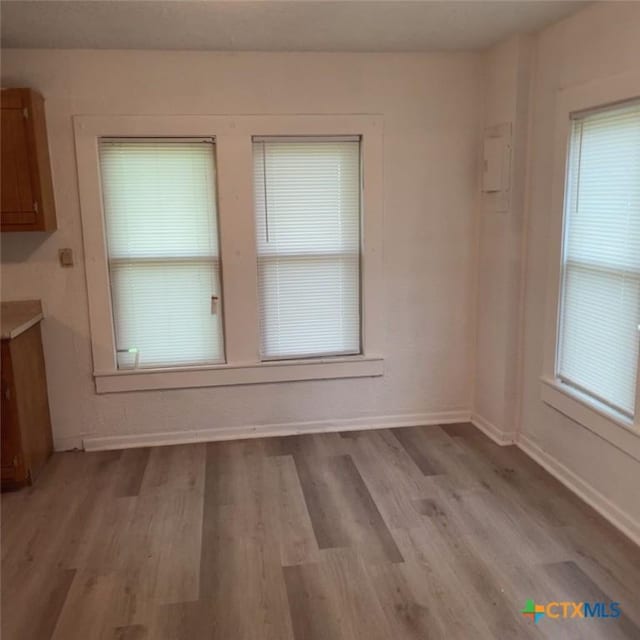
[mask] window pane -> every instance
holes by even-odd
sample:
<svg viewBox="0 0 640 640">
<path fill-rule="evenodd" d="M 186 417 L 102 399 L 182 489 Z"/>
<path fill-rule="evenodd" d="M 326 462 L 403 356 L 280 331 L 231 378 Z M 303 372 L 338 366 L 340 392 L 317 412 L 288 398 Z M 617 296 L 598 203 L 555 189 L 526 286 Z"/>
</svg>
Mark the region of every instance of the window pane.
<svg viewBox="0 0 640 640">
<path fill-rule="evenodd" d="M 267 355 L 294 356 L 339 353 L 351 353 L 359 351 L 359 262 L 357 256 L 336 257 L 328 256 L 294 257 L 287 259 L 280 257 L 260 258 L 259 263 L 260 312 L 262 319 L 262 352 Z"/>
<path fill-rule="evenodd" d="M 570 264 L 567 268 L 565 284 L 564 313 L 561 338 L 562 344 L 561 375 L 600 398 L 630 414 L 632 413 L 636 379 L 635 373 L 638 355 L 638 331 L 634 320 L 640 308 L 640 278 L 633 279 L 608 272 L 601 272 Z"/>
<path fill-rule="evenodd" d="M 580 117 L 574 122 L 570 148 L 565 210 L 564 275 L 558 373 L 562 379 L 629 415 L 633 415 L 635 408 L 640 316 L 640 103 Z"/>
<path fill-rule="evenodd" d="M 302 142 L 254 142 L 254 166 L 259 298 L 262 358 L 268 359 L 360 353 L 360 153 L 358 141 L 308 141 Z"/>
<path fill-rule="evenodd" d="M 220 308 L 212 304 L 212 296 L 220 296 L 214 151 L 212 142 L 147 140 L 141 141 L 102 140 L 100 150 L 105 216 L 116 343 L 117 351 L 137 350 L 139 367 L 158 367 L 213 363 L 223 361 L 223 340 Z M 119 353 L 118 362 L 121 367 L 133 366 L 134 358 Z"/>
<path fill-rule="evenodd" d="M 222 349 L 222 337 L 220 324 L 212 313 L 211 295 L 218 291 L 218 263 L 211 262 L 167 264 L 161 262 L 152 264 L 138 263 L 112 265 L 110 269 L 115 323 L 119 349 L 137 348 L 141 366 L 158 366 L 196 364 L 219 360 Z"/>
</svg>

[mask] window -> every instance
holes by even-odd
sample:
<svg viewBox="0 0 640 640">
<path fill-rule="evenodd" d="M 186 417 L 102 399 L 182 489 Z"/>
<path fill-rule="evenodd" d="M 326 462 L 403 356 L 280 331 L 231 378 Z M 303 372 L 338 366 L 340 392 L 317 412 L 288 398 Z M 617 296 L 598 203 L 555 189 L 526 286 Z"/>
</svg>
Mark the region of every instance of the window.
<svg viewBox="0 0 640 640">
<path fill-rule="evenodd" d="M 360 142 L 358 138 L 293 139 L 281 138 L 254 138 L 254 183 L 261 355 L 263 360 L 351 354 L 360 354 Z"/>
<path fill-rule="evenodd" d="M 211 140 L 181 139 L 102 139 L 100 143 L 101 174 L 116 351 L 118 368 L 185 366 L 220 362 L 224 360 L 221 314 L 218 305 L 220 294 L 220 271 L 217 230 L 215 165 L 214 146 Z"/>
<path fill-rule="evenodd" d="M 384 374 L 385 305 L 379 284 L 384 281 L 382 257 L 383 217 L 383 119 L 376 115 L 94 115 L 73 117 L 81 209 L 94 377 L 97 393 L 372 377 Z"/>
<path fill-rule="evenodd" d="M 640 103 L 636 102 L 604 110 L 579 113 L 572 120 L 565 192 L 565 225 L 562 270 L 562 287 L 558 337 L 557 374 L 560 380 L 632 419 L 636 410 L 640 313 Z"/>
</svg>

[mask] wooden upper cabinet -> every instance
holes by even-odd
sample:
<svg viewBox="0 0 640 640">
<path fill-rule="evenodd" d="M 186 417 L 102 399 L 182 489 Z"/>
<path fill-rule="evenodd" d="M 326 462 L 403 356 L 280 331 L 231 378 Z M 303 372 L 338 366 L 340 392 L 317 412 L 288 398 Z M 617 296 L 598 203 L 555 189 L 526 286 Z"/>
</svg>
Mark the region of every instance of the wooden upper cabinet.
<svg viewBox="0 0 640 640">
<path fill-rule="evenodd" d="M 52 231 L 56 229 L 56 216 L 50 165 L 43 97 L 38 93 L 30 89 L 1 89 L 1 126 L 0 130 L 1 146 L 1 196 L 0 225 L 1 231 Z"/>
</svg>

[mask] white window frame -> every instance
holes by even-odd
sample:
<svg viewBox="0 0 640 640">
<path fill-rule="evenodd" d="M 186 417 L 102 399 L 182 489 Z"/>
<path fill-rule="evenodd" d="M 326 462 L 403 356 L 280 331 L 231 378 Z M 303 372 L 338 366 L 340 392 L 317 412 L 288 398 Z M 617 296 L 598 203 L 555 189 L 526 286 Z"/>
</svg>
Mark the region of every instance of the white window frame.
<svg viewBox="0 0 640 640">
<path fill-rule="evenodd" d="M 177 116 L 144 115 L 134 116 L 103 115 L 74 116 L 74 124 L 94 374 L 97 393 L 102 393 L 342 378 L 383 376 L 384 298 L 379 290 L 383 281 L 382 245 L 383 231 L 383 121 L 379 115 Z M 98 144 L 101 137 L 212 137 L 216 146 L 218 208 L 226 364 L 206 366 L 127 370 L 117 370 L 101 188 Z M 361 282 L 361 336 L 363 351 L 361 355 L 266 362 L 260 361 L 256 245 L 254 223 L 252 137 L 257 136 L 330 136 L 355 135 L 361 138 L 362 185 Z"/>
<path fill-rule="evenodd" d="M 562 281 L 562 255 L 565 231 L 565 218 L 564 209 L 568 151 L 573 113 L 595 109 L 634 99 L 640 96 L 640 73 L 630 72 L 584 84 L 559 90 L 556 97 L 555 140 L 549 244 L 549 266 L 545 320 L 544 358 L 540 389 L 542 401 L 609 442 L 640 462 L 640 374 L 637 383 L 635 416 L 633 420 L 560 380 L 557 374 L 557 353 L 561 307 Z"/>
</svg>

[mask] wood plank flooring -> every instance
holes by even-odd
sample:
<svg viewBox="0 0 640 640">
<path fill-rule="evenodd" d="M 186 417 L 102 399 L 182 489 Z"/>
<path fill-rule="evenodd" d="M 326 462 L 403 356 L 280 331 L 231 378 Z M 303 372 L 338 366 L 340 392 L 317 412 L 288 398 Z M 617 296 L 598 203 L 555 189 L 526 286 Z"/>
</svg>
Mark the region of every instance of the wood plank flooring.
<svg viewBox="0 0 640 640">
<path fill-rule="evenodd" d="M 34 487 L 2 496 L 2 640 L 379 640 L 561 638 L 640 638 L 640 550 L 515 447 L 499 448 L 469 424 L 274 438 L 108 452 L 55 454 Z M 621 602 L 622 617 L 615 620 L 541 620 L 536 626 L 519 612 L 528 598 L 538 602 L 596 600 Z"/>
</svg>

